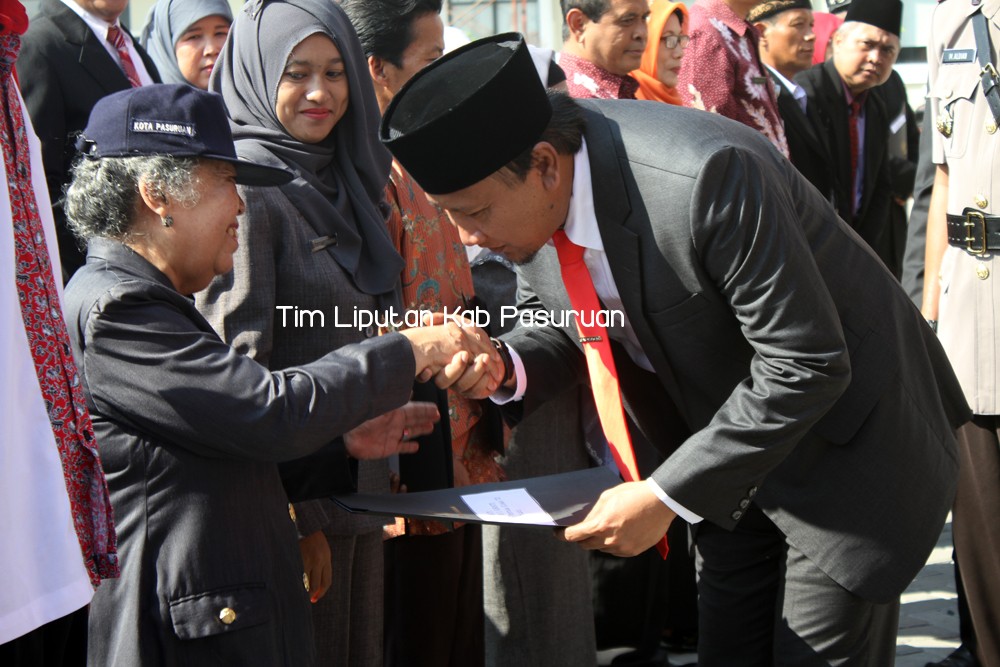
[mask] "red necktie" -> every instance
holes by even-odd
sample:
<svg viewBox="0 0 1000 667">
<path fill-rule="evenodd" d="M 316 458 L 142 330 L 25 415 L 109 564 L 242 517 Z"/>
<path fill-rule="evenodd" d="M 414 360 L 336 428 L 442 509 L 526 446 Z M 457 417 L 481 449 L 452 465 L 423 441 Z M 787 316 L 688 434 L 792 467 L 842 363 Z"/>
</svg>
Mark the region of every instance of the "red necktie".
<svg viewBox="0 0 1000 667">
<path fill-rule="evenodd" d="M 641 477 L 638 472 L 633 448 L 626 422 L 618 378 L 609 338 L 605 327 L 599 325 L 597 313 L 600 309 L 600 304 L 589 272 L 583 260 L 584 248 L 570 241 L 563 230 L 557 230 L 553 237 L 560 263 L 563 282 L 574 310 L 583 316 L 576 318 L 577 327 L 585 354 L 592 391 L 602 429 L 620 473 L 625 481 L 639 481 Z M 668 547 L 665 535 L 656 546 L 662 556 L 666 557 Z"/>
<path fill-rule="evenodd" d="M 850 209 L 852 217 L 857 213 L 857 204 L 856 177 L 859 159 L 859 136 L 858 125 L 860 118 L 860 113 L 864 102 L 864 98 L 855 98 L 849 105 L 848 125 L 849 129 L 850 151 L 851 166 L 850 173 Z"/>
<path fill-rule="evenodd" d="M 18 292 L 24 329 L 35 367 L 40 392 L 45 404 L 62 465 L 74 526 L 91 582 L 96 587 L 102 578 L 117 577 L 119 570 L 116 552 L 116 539 L 107 486 L 99 458 L 92 426 L 62 313 L 32 182 L 28 140 L 19 97 L 13 81 L 12 68 L 21 42 L 18 34 L 0 33 L 0 139 L 7 182 L 13 231 L 15 263 L 12 279 Z M 6 443 L 5 446 L 34 446 L 30 443 Z"/>
<path fill-rule="evenodd" d="M 114 47 L 118 53 L 121 61 L 122 68 L 132 88 L 141 87 L 142 84 L 128 49 L 124 34 L 118 26 L 111 26 L 108 30 L 107 39 Z"/>
</svg>

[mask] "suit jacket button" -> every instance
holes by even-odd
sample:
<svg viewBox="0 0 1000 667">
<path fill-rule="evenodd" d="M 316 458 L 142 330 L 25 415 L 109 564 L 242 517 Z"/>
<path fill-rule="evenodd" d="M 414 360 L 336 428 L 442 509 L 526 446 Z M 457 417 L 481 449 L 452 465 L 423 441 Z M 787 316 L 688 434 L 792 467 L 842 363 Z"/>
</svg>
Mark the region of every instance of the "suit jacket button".
<svg viewBox="0 0 1000 667">
<path fill-rule="evenodd" d="M 309 577 L 307 573 L 303 572 L 302 579 L 304 587 L 307 592 L 310 591 L 310 584 Z"/>
<path fill-rule="evenodd" d="M 740 509 L 741 509 L 745 510 L 749 504 L 750 503 L 749 499 L 745 498 L 740 500 L 739 505 Z"/>
<path fill-rule="evenodd" d="M 752 498 L 758 491 L 758 487 L 756 486 L 751 486 L 747 493 L 748 497 Z"/>
<path fill-rule="evenodd" d="M 974 198 L 974 202 L 976 206 L 984 210 L 989 204 L 988 200 L 985 196 L 981 194 L 977 194 Z"/>
<path fill-rule="evenodd" d="M 734 521 L 739 521 L 742 516 L 743 516 L 743 512 L 739 510 L 733 512 L 731 516 Z"/>
<path fill-rule="evenodd" d="M 232 624 L 236 619 L 236 613 L 232 608 L 226 607 L 219 612 L 219 619 L 223 624 L 228 625 Z"/>
<path fill-rule="evenodd" d="M 988 266 L 984 263 L 980 262 L 976 267 L 976 273 L 977 277 L 981 280 L 985 280 L 989 278 L 990 272 Z"/>
</svg>

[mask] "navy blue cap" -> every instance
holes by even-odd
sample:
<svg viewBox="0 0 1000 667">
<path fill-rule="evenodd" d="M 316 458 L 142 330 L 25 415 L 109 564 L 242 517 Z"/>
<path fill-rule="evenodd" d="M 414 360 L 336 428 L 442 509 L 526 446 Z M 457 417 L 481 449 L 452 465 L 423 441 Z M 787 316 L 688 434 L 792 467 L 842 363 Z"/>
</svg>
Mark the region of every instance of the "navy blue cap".
<svg viewBox="0 0 1000 667">
<path fill-rule="evenodd" d="M 118 92 L 100 99 L 92 110 L 86 127 L 76 143 L 77 149 L 89 159 L 165 155 L 176 157 L 198 157 L 228 162 L 236 167 L 236 182 L 246 185 L 281 185 L 291 181 L 294 175 L 286 170 L 250 162 L 237 157 L 222 97 L 186 84 L 155 84 Z"/>
</svg>

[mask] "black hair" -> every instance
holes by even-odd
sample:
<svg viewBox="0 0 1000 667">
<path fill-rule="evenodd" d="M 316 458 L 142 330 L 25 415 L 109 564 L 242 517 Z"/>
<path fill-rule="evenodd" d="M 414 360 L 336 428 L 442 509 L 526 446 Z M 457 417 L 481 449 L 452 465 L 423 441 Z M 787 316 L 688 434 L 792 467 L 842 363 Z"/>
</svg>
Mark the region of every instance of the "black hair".
<svg viewBox="0 0 1000 667">
<path fill-rule="evenodd" d="M 568 12 L 572 9 L 578 9 L 586 15 L 591 20 L 597 22 L 610 8 L 610 0 L 560 0 L 561 9 L 564 20 Z"/>
<path fill-rule="evenodd" d="M 563 18 L 562 35 L 564 40 L 568 39 L 570 34 L 566 16 L 571 9 L 578 9 L 592 21 L 597 22 L 610 8 L 610 0 L 559 0 Z"/>
<path fill-rule="evenodd" d="M 414 39 L 412 27 L 415 20 L 427 14 L 439 14 L 442 9 L 442 0 L 343 0 L 341 4 L 357 33 L 366 56 L 375 56 L 391 63 L 397 67 L 402 67 L 402 55 Z"/>
<path fill-rule="evenodd" d="M 539 142 L 546 142 L 552 145 L 560 155 L 573 155 L 580 150 L 586 124 L 581 107 L 565 92 L 548 89 L 547 93 L 553 112 L 550 121 L 536 141 L 497 172 L 498 176 L 510 184 L 524 181 L 532 165 L 533 146 Z"/>
</svg>

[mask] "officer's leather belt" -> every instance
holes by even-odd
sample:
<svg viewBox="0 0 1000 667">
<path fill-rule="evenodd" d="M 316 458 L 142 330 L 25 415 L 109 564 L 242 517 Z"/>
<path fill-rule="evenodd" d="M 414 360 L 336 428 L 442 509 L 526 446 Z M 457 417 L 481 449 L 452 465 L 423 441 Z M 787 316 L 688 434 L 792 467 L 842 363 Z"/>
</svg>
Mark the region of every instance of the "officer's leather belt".
<svg viewBox="0 0 1000 667">
<path fill-rule="evenodd" d="M 947 220 L 948 244 L 964 249 L 973 254 L 981 255 L 991 251 L 1000 250 L 1000 216 L 991 216 L 971 208 L 966 208 L 961 215 L 947 214 Z"/>
</svg>

